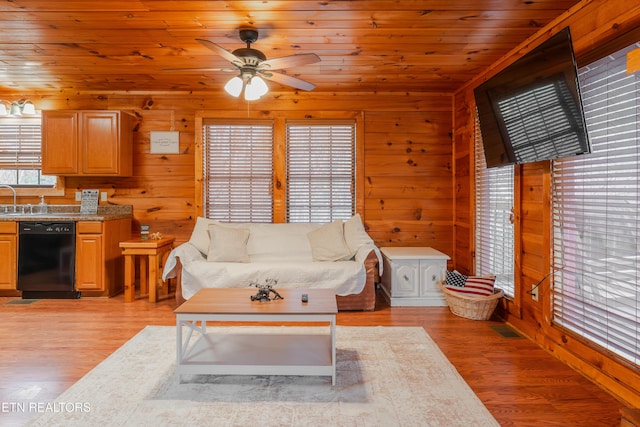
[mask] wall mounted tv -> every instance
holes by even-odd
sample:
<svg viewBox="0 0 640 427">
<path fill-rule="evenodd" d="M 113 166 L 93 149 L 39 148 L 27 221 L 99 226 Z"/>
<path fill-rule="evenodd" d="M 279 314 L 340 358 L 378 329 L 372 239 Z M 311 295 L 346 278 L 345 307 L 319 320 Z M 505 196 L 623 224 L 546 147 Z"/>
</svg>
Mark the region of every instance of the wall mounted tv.
<svg viewBox="0 0 640 427">
<path fill-rule="evenodd" d="M 576 64 L 569 27 L 567 27 L 529 52 L 500 72 L 477 87 L 474 91 L 487 167 L 509 164 L 519 164 L 572 156 L 591 152 L 582 108 Z"/>
</svg>

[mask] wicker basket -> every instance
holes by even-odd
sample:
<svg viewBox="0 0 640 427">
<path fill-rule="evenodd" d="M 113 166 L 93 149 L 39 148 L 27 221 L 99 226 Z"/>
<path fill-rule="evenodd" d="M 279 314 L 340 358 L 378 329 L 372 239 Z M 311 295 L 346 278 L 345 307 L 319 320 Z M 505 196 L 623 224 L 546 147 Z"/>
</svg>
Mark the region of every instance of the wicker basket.
<svg viewBox="0 0 640 427">
<path fill-rule="evenodd" d="M 488 320 L 492 315 L 496 307 L 499 300 L 504 294 L 502 290 L 498 288 L 494 288 L 494 294 L 490 296 L 472 296 L 449 290 L 445 287 L 443 282 L 439 282 L 451 312 L 458 316 L 474 320 Z"/>
</svg>

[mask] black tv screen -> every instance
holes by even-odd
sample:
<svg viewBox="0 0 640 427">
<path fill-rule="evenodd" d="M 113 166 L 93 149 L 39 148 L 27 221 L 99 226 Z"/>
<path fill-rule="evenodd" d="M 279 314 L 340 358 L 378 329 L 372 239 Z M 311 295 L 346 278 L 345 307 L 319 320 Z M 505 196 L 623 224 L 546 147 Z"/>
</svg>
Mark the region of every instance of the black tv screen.
<svg viewBox="0 0 640 427">
<path fill-rule="evenodd" d="M 487 166 L 491 167 L 509 164 L 519 164 L 572 156 L 591 152 L 581 103 L 577 69 L 569 28 L 567 27 L 476 88 L 474 92 Z"/>
</svg>

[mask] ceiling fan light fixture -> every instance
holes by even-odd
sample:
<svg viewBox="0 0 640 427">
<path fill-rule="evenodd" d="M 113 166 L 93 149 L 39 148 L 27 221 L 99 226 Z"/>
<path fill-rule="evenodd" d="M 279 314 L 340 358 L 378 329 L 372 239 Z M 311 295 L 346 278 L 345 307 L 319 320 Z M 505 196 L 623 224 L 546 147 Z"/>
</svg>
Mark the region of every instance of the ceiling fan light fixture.
<svg viewBox="0 0 640 427">
<path fill-rule="evenodd" d="M 243 87 L 244 83 L 242 79 L 237 76 L 230 79 L 224 87 L 225 91 L 232 96 L 237 97 L 241 94 Z"/>
<path fill-rule="evenodd" d="M 8 113 L 8 111 L 4 102 L 0 101 L 0 116 L 6 116 Z"/>
<path fill-rule="evenodd" d="M 249 101 L 256 100 L 267 93 L 270 90 L 262 78 L 258 76 L 253 76 L 248 82 L 245 88 L 245 100 Z"/>
</svg>

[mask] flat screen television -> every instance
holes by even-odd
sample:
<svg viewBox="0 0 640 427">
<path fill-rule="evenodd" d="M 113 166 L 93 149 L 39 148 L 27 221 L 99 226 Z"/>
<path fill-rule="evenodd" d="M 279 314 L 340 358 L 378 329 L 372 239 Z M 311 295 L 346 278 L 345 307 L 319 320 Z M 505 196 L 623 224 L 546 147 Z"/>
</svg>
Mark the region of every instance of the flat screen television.
<svg viewBox="0 0 640 427">
<path fill-rule="evenodd" d="M 574 56 L 569 26 L 529 52 L 497 74 L 477 87 L 474 91 L 487 166 L 492 167 L 509 164 L 519 164 L 572 156 L 591 152 L 581 102 L 576 62 Z"/>
</svg>

